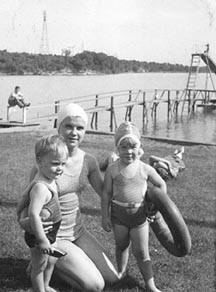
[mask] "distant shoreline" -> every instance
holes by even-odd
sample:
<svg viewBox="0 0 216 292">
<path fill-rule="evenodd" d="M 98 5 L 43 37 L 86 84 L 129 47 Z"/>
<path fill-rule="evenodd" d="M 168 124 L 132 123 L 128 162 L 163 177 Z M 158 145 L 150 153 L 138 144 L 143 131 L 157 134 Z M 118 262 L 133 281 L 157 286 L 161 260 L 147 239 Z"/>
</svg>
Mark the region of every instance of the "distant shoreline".
<svg viewBox="0 0 216 292">
<path fill-rule="evenodd" d="M 66 73 L 53 72 L 49 73 L 48 72 L 40 74 L 27 73 L 23 74 L 8 74 L 1 72 L 0 71 L 0 76 L 12 76 L 10 77 L 17 76 L 22 76 L 20 77 L 27 76 L 100 76 L 100 75 L 102 76 L 107 75 L 107 76 L 111 75 L 136 74 L 159 74 L 157 73 L 164 74 L 187 74 L 187 72 L 180 72 L 176 71 L 176 72 L 159 71 L 157 72 L 131 72 L 113 73 L 104 73 L 96 72 L 92 73 L 88 72 L 80 73 L 74 73 L 70 72 Z M 202 74 L 201 72 L 200 74 Z M 203 74 L 205 74 L 204 72 Z"/>
</svg>

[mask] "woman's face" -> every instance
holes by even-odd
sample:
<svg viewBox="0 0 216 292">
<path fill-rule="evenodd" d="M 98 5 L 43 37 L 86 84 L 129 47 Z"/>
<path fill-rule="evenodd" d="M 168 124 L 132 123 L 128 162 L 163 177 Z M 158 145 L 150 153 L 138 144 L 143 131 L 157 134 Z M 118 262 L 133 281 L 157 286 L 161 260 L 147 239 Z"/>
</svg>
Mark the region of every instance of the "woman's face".
<svg viewBox="0 0 216 292">
<path fill-rule="evenodd" d="M 59 134 L 61 134 L 64 138 L 69 149 L 72 149 L 78 147 L 82 140 L 83 140 L 86 129 L 86 124 L 84 120 L 80 117 L 68 116 L 62 122 L 59 128 Z"/>
</svg>

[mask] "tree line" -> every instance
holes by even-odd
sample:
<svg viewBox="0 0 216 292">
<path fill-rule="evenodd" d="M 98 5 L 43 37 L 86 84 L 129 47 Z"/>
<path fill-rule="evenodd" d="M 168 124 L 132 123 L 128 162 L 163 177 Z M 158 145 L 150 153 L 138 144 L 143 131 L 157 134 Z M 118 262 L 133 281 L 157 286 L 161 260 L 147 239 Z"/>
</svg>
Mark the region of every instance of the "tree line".
<svg viewBox="0 0 216 292">
<path fill-rule="evenodd" d="M 84 51 L 73 56 L 72 56 L 70 51 L 66 50 L 60 55 L 50 55 L 36 54 L 9 52 L 3 49 L 0 53 L 0 73 L 11 75 L 20 75 L 31 74 L 35 75 L 48 74 L 90 74 L 95 73 L 100 74 L 112 74 L 132 72 L 138 73 L 145 72 L 188 72 L 189 68 L 188 66 L 184 66 L 180 64 L 161 63 L 153 62 L 146 62 L 134 60 L 121 60 L 113 56 L 109 56 L 104 53 L 99 53 L 88 51 Z"/>
</svg>

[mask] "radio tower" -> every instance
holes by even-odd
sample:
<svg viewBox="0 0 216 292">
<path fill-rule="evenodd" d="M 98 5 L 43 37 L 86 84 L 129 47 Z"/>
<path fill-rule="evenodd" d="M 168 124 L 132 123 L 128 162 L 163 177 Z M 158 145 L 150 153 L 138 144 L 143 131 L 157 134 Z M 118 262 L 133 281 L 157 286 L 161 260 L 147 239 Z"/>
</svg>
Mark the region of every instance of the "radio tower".
<svg viewBox="0 0 216 292">
<path fill-rule="evenodd" d="M 43 23 L 42 34 L 40 48 L 40 53 L 43 54 L 49 54 L 48 36 L 47 28 L 46 15 L 46 11 L 44 11 L 43 16 Z"/>
</svg>

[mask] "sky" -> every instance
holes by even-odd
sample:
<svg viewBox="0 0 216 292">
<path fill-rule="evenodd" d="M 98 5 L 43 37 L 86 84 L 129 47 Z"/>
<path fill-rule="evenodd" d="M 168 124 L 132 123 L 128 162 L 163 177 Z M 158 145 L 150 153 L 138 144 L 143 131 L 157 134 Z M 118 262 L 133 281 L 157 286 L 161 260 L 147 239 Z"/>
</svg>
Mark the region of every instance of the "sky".
<svg viewBox="0 0 216 292">
<path fill-rule="evenodd" d="M 10 52 L 17 52 L 40 53 L 42 42 L 43 32 L 48 32 L 43 38 L 48 41 L 48 49 L 51 54 L 62 54 L 63 49 L 70 49 L 73 55 L 85 50 L 100 52 L 117 57 L 119 59 L 144 61 L 165 62 L 176 64 L 190 65 L 191 53 L 204 51 L 206 43 L 210 43 L 210 54 L 216 54 L 216 0 L 1 0 L 0 11 L 0 50 L 6 50 Z M 46 10 L 46 29 L 43 29 L 43 16 Z"/>
</svg>

